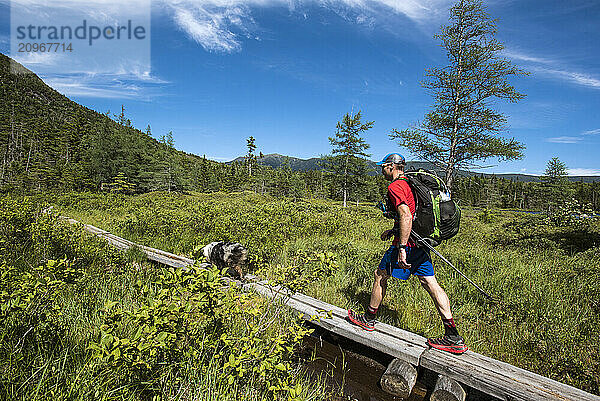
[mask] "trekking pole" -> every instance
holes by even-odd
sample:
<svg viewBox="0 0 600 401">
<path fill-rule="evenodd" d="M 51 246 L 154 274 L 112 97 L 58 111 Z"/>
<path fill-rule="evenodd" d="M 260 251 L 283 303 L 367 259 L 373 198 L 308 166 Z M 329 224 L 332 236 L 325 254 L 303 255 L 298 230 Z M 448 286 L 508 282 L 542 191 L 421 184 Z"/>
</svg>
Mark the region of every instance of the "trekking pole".
<svg viewBox="0 0 600 401">
<path fill-rule="evenodd" d="M 412 230 L 411 235 L 416 239 L 418 243 L 424 244 L 428 249 L 432 251 L 445 262 L 457 272 L 464 278 L 474 286 L 485 296 L 490 300 L 497 301 L 490 295 L 476 284 L 457 268 L 440 253 L 432 246 L 418 234 L 413 231 Z"/>
</svg>

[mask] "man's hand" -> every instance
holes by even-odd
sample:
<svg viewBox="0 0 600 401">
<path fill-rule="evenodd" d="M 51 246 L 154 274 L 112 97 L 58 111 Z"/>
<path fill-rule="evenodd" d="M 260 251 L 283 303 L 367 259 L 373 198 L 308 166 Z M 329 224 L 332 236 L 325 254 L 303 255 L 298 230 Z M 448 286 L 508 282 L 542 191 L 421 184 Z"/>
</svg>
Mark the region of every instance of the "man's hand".
<svg viewBox="0 0 600 401">
<path fill-rule="evenodd" d="M 406 249 L 402 248 L 399 248 L 398 253 L 398 264 L 400 268 L 406 269 L 410 269 L 411 265 L 407 263 L 406 256 L 407 258 Z"/>
<path fill-rule="evenodd" d="M 388 240 L 393 234 L 393 230 L 391 229 L 383 232 L 380 237 L 382 241 Z"/>
</svg>

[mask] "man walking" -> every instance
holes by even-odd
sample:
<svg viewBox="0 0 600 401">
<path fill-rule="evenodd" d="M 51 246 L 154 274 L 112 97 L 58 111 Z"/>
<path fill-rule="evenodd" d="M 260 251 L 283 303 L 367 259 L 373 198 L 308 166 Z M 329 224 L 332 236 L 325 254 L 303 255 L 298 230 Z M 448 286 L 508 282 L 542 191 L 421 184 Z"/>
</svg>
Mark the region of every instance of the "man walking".
<svg viewBox="0 0 600 401">
<path fill-rule="evenodd" d="M 358 314 L 352 310 L 348 310 L 348 318 L 350 322 L 368 331 L 373 331 L 377 312 L 386 292 L 388 278 L 392 276 L 405 281 L 412 275 L 416 276 L 425 290 L 429 293 L 442 320 L 445 333 L 443 337 L 427 339 L 427 345 L 445 351 L 458 354 L 464 353 L 468 349 L 458 332 L 453 319 L 448 296 L 438 283 L 434 275 L 434 270 L 429 253 L 424 249 L 416 245 L 410 237 L 415 209 L 415 199 L 411 189 L 404 175 L 405 160 L 403 156 L 397 153 L 392 153 L 387 155 L 377 164 L 381 166 L 384 177 L 391 182 L 388 188 L 388 206 L 397 212 L 393 229 L 384 231 L 381 235 L 381 240 L 387 240 L 394 236 L 392 245 L 384 255 L 376 271 L 370 302 L 364 314 Z"/>
</svg>

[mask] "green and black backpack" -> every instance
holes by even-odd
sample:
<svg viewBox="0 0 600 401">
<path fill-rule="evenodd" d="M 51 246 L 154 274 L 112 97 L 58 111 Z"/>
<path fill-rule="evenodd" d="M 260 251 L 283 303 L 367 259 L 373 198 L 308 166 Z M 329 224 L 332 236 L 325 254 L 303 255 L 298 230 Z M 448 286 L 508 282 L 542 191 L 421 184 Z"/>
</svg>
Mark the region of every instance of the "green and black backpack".
<svg viewBox="0 0 600 401">
<path fill-rule="evenodd" d="M 459 206 L 455 200 L 451 199 L 449 191 L 442 179 L 438 177 L 435 173 L 424 169 L 410 170 L 405 172 L 405 177 L 397 178 L 408 182 L 413 192 L 415 199 L 415 214 L 413 218 L 412 230 L 422 237 L 428 239 L 430 244 L 434 246 L 439 245 L 442 241 L 450 238 L 456 235 L 459 230 L 461 211 Z M 389 213 L 393 209 L 389 200 L 386 203 L 388 212 L 383 214 L 387 217 L 392 218 L 396 218 L 396 213 Z"/>
</svg>

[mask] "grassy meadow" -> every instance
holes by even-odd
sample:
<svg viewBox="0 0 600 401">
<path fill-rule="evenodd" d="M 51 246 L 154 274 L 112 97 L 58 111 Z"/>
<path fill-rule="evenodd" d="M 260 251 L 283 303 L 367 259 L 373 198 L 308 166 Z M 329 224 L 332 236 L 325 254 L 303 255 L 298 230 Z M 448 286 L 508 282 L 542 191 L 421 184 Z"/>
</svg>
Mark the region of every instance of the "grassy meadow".
<svg viewBox="0 0 600 401">
<path fill-rule="evenodd" d="M 468 209 L 463 211 L 460 234 L 436 248 L 468 276 L 500 301 L 489 302 L 472 286 L 434 256 L 436 276 L 448 293 L 459 330 L 472 350 L 600 395 L 600 353 L 594 341 L 600 338 L 600 263 L 600 225 L 597 220 L 588 219 L 563 227 L 550 226 L 543 216 L 509 211 Z M 251 260 L 249 268 L 261 275 L 276 278 L 290 272 L 313 268 L 310 255 L 326 254 L 335 260 L 335 267 L 303 290 L 308 294 L 341 307 L 363 308 L 369 300 L 373 271 L 389 242 L 379 241 L 379 233 L 392 225 L 371 205 L 354 205 L 344 209 L 339 203 L 319 200 L 284 200 L 250 193 L 179 194 L 159 192 L 133 196 L 113 194 L 85 194 L 44 195 L 44 203 L 53 205 L 56 212 L 96 226 L 141 244 L 198 258 L 198 247 L 217 240 L 239 241 L 249 249 Z M 120 300 L 123 309 L 140 302 L 132 297 L 138 276 L 149 277 L 154 275 L 134 253 L 120 255 L 106 248 L 113 258 L 123 258 L 111 274 L 89 262 L 97 280 L 88 280 L 82 296 L 69 299 L 63 319 L 72 319 L 66 329 L 74 331 L 60 340 L 85 344 L 99 337 L 98 324 L 102 314 L 100 304 L 107 299 Z M 379 320 L 427 336 L 441 335 L 442 328 L 432 302 L 414 278 L 406 282 L 390 280 L 387 296 L 380 310 Z M 187 384 L 178 388 L 215 388 L 214 383 L 221 383 L 221 394 L 240 394 L 231 388 L 242 383 L 237 378 L 232 384 L 218 378 L 221 367 L 211 366 L 216 381 L 211 385 L 205 375 L 183 375 Z M 88 375 L 90 381 L 77 386 L 89 386 L 101 376 L 86 369 L 85 351 L 80 348 L 79 356 L 56 354 L 56 358 L 75 358 L 63 364 L 79 375 Z M 286 377 L 292 387 L 299 383 L 297 399 L 318 399 L 326 394 L 308 392 L 304 378 L 291 374 Z M 183 397 L 172 387 L 156 384 L 165 399 L 197 399 Z M 281 312 L 281 319 L 271 336 L 286 325 L 296 324 L 290 316 Z M 183 373 L 158 369 L 163 378 Z M 106 384 L 101 399 L 111 399 L 110 386 Z M 281 360 L 292 373 L 294 365 L 282 354 Z M 252 399 L 274 396 L 267 388 Z M 129 399 L 138 399 L 140 392 L 127 392 Z M 246 380 L 256 380 L 257 388 L 262 389 L 259 375 Z M 31 379 L 23 388 L 30 388 L 37 380 Z M 147 291 L 144 296 L 149 299 L 157 294 Z M 3 350 L 2 363 L 6 365 L 7 352 Z M 224 316 L 225 320 L 235 321 L 235 316 Z M 289 391 L 276 396 L 291 397 Z M 32 197 L 27 202 L 42 204 Z M 82 389 L 76 394 L 88 394 Z"/>
<path fill-rule="evenodd" d="M 0 400 L 240 400 L 319 400 L 328 398 L 327 389 L 301 370 L 296 352 L 309 330 L 283 306 L 243 292 L 235 286 L 224 286 L 219 270 L 173 269 L 148 263 L 140 250 L 117 251 L 107 243 L 63 221 L 54 213 L 42 212 L 47 205 L 31 199 L 3 196 L 0 202 Z M 125 204 L 134 198 L 122 198 Z"/>
</svg>

